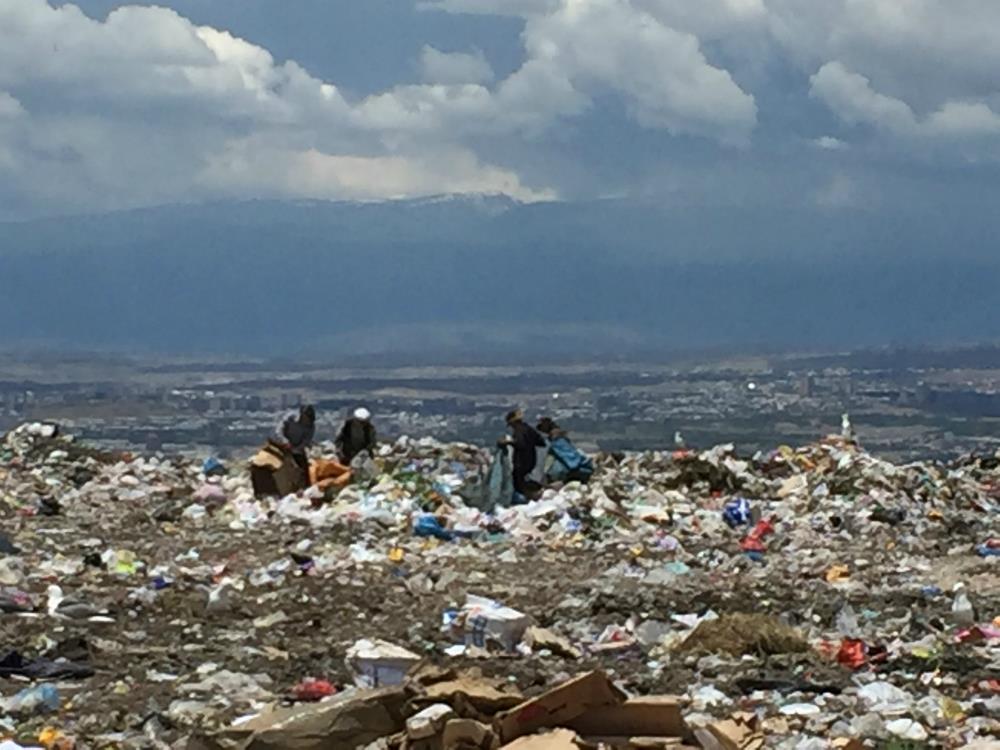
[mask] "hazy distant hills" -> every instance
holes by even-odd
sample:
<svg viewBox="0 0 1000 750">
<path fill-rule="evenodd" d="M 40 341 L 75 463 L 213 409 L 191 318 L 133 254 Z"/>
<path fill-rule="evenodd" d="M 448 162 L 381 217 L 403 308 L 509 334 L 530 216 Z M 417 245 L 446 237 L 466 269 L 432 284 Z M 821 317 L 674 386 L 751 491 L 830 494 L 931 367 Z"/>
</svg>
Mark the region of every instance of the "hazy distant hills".
<svg viewBox="0 0 1000 750">
<path fill-rule="evenodd" d="M 0 224 L 0 345 L 44 344 L 73 347 L 275 354 L 442 350 L 499 353 L 512 359 L 543 354 L 616 354 L 678 348 L 818 348 L 888 344 L 954 343 L 1000 339 L 1000 260 L 996 245 L 1000 222 L 968 224 L 932 213 L 897 215 L 845 212 L 670 208 L 623 202 L 521 205 L 500 197 L 447 198 L 367 204 L 269 201 L 164 207 L 98 216 Z"/>
</svg>

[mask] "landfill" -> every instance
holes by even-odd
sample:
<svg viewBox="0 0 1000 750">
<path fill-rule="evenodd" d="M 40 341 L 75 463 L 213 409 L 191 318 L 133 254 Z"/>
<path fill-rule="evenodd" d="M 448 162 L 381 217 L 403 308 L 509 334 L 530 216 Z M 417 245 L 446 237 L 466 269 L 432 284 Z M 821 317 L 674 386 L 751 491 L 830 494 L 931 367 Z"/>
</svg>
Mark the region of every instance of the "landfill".
<svg viewBox="0 0 1000 750">
<path fill-rule="evenodd" d="M 667 748 L 1000 748 L 1000 454 L 897 465 L 866 452 L 850 435 L 743 457 L 727 445 L 699 451 L 600 454 L 589 484 L 553 485 L 530 504 L 488 506 L 489 449 L 406 437 L 385 445 L 348 481 L 279 498 L 255 498 L 247 462 L 104 452 L 61 434 L 55 425 L 27 424 L 8 433 L 0 443 L 0 619 L 0 747 L 252 749 Z M 314 447 L 314 459 L 333 458 L 332 443 Z"/>
</svg>

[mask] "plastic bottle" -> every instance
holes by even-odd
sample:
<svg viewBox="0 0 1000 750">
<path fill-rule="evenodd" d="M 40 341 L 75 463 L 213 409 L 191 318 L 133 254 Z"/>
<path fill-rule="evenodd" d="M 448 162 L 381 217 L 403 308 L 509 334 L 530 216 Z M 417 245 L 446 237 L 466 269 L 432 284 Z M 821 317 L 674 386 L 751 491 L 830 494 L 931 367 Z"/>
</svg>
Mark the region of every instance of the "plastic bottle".
<svg viewBox="0 0 1000 750">
<path fill-rule="evenodd" d="M 976 619 L 974 609 L 972 604 L 966 593 L 964 584 L 957 584 L 954 589 L 955 595 L 952 607 L 952 617 L 954 624 L 960 627 L 970 627 L 976 623 Z"/>
<path fill-rule="evenodd" d="M 13 715 L 20 715 L 24 716 L 57 711 L 60 705 L 60 697 L 57 688 L 49 683 L 29 688 L 21 691 L 5 702 L 4 710 Z"/>
</svg>

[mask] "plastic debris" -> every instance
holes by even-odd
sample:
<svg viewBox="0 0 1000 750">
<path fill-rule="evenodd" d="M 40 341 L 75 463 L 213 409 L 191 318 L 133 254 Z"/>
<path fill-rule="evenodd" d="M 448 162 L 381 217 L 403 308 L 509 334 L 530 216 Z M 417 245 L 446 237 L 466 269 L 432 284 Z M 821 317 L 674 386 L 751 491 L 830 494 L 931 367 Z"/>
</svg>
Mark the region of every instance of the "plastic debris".
<svg viewBox="0 0 1000 750">
<path fill-rule="evenodd" d="M 0 656 L 0 731 L 23 742 L 67 750 L 55 737 L 86 747 L 192 746 L 295 747 L 395 748 L 398 742 L 490 749 L 502 740 L 535 746 L 600 737 L 618 748 L 670 747 L 701 742 L 706 747 L 850 748 L 892 741 L 950 747 L 999 732 L 1000 586 L 993 562 L 1000 494 L 1000 457 L 897 464 L 838 437 L 745 457 L 728 447 L 595 455 L 591 481 L 548 487 L 535 501 L 516 506 L 485 501 L 494 449 L 408 438 L 384 446 L 345 481 L 283 497 L 255 498 L 245 461 L 234 458 L 224 474 L 194 457 L 129 455 L 95 449 L 48 428 L 16 429 L 0 442 L 0 502 L 6 515 L 0 554 L 0 608 L 9 640 Z M 45 686 L 56 688 L 62 700 L 21 704 L 18 696 Z M 603 676 L 572 677 L 583 664 L 604 669 Z M 333 461 L 332 445 L 320 444 L 315 458 Z M 492 477 L 504 480 L 502 459 Z"/>
</svg>

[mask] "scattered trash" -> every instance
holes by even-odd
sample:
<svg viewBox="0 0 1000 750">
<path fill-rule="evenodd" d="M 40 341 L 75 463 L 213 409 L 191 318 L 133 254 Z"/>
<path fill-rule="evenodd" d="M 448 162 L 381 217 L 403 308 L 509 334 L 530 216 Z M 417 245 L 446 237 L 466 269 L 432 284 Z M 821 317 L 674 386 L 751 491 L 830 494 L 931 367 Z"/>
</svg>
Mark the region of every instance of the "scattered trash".
<svg viewBox="0 0 1000 750">
<path fill-rule="evenodd" d="M 444 623 L 446 628 L 463 639 L 466 644 L 480 648 L 484 648 L 493 643 L 508 651 L 512 651 L 521 640 L 531 621 L 530 617 L 519 611 L 506 607 L 491 599 L 470 594 L 466 598 L 465 606 L 459 611 L 445 614 Z"/>
<path fill-rule="evenodd" d="M 687 652 L 722 653 L 734 655 L 753 654 L 763 655 L 801 653 L 809 649 L 808 642 L 794 629 L 767 615 L 733 614 L 701 622 L 680 645 L 679 650 Z"/>
<path fill-rule="evenodd" d="M 108 454 L 41 427 L 14 430 L 0 441 L 0 501 L 7 520 L 0 542 L 0 609 L 8 639 L 0 656 L 0 735 L 54 750 L 82 747 L 189 746 L 197 750 L 295 748 L 494 750 L 501 744 L 548 750 L 597 741 L 631 750 L 687 746 L 813 748 L 948 746 L 1000 734 L 1000 588 L 993 564 L 1000 495 L 1000 459 L 894 464 L 838 437 L 740 458 L 733 447 L 596 455 L 590 481 L 554 485 L 523 506 L 489 496 L 505 491 L 504 458 L 491 449 L 405 437 L 358 461 L 357 474 L 336 462 L 331 444 L 316 445 L 312 486 L 282 495 L 257 496 L 245 462 L 233 459 L 228 468 L 186 457 Z"/>
<path fill-rule="evenodd" d="M 837 661 L 841 664 L 852 669 L 858 669 L 867 663 L 867 647 L 864 641 L 856 639 L 844 639 L 837 654 Z"/>
<path fill-rule="evenodd" d="M 1000 539 L 992 538 L 984 543 L 976 546 L 976 551 L 979 556 L 984 557 L 1000 557 Z"/>
<path fill-rule="evenodd" d="M 206 477 L 213 476 L 221 476 L 227 474 L 227 468 L 217 457 L 210 457 L 205 459 L 202 465 L 202 472 Z"/>
<path fill-rule="evenodd" d="M 14 716 L 28 717 L 37 714 L 51 713 L 58 710 L 61 703 L 59 691 L 53 684 L 45 684 L 22 690 L 11 697 L 0 701 L 0 710 Z"/>
<path fill-rule="evenodd" d="M 733 500 L 727 503 L 723 511 L 723 518 L 727 524 L 732 528 L 750 524 L 752 516 L 751 510 L 750 501 L 741 497 Z"/>
<path fill-rule="evenodd" d="M 336 693 L 336 689 L 329 681 L 311 678 L 307 678 L 301 682 L 292 689 L 292 696 L 296 701 L 307 702 L 314 702 L 330 696 Z"/>
<path fill-rule="evenodd" d="M 420 662 L 420 657 L 405 649 L 384 641 L 363 639 L 355 643 L 347 652 L 346 661 L 354 676 L 355 683 L 361 687 L 378 687 L 399 685 L 403 683 L 407 672 Z"/>
<path fill-rule="evenodd" d="M 413 528 L 415 536 L 422 537 L 429 537 L 445 541 L 451 541 L 455 538 L 455 534 L 442 526 L 440 519 L 432 514 L 426 513 L 420 515 L 415 522 Z"/>
</svg>

